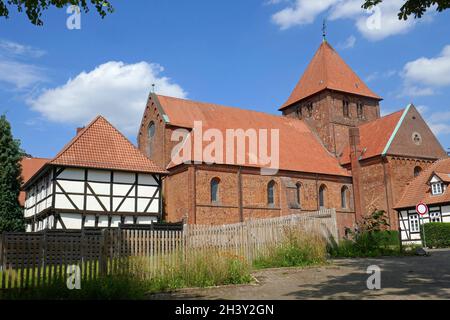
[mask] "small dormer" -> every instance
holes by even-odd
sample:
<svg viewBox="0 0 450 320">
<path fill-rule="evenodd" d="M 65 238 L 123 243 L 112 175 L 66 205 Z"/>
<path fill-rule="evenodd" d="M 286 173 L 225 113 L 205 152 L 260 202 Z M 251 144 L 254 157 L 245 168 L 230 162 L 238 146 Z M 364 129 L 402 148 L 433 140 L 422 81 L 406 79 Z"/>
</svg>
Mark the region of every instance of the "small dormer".
<svg viewBox="0 0 450 320">
<path fill-rule="evenodd" d="M 431 190 L 431 194 L 434 196 L 438 196 L 444 194 L 450 182 L 450 174 L 446 173 L 441 173 L 433 172 L 428 182 L 429 185 Z"/>
</svg>

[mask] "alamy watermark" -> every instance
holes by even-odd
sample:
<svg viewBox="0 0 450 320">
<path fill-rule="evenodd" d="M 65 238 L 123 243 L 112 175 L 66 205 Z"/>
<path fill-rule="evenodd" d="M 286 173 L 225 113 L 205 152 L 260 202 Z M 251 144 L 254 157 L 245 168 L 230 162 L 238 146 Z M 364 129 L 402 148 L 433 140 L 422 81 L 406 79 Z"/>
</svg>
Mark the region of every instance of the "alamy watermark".
<svg viewBox="0 0 450 320">
<path fill-rule="evenodd" d="M 367 288 L 370 290 L 381 290 L 381 268 L 376 265 L 372 265 L 367 268 L 366 273 L 370 275 L 366 282 Z"/>
<path fill-rule="evenodd" d="M 260 168 L 261 175 L 276 175 L 279 170 L 280 134 L 279 129 L 229 129 L 205 128 L 202 121 L 195 121 L 192 131 L 185 129 L 180 129 L 174 130 L 171 137 L 171 142 L 178 142 L 173 148 L 171 154 L 171 160 L 173 165 L 198 163 L 235 165 L 246 166 L 252 166 Z"/>
<path fill-rule="evenodd" d="M 81 270 L 79 266 L 75 265 L 68 265 L 66 271 L 67 275 L 67 279 L 66 284 L 68 289 L 71 290 L 80 290 L 81 288 Z"/>
<path fill-rule="evenodd" d="M 69 30 L 80 30 L 81 28 L 81 10 L 80 6 L 72 5 L 67 8 L 66 13 L 70 15 L 69 16 L 66 21 L 66 25 Z"/>
</svg>

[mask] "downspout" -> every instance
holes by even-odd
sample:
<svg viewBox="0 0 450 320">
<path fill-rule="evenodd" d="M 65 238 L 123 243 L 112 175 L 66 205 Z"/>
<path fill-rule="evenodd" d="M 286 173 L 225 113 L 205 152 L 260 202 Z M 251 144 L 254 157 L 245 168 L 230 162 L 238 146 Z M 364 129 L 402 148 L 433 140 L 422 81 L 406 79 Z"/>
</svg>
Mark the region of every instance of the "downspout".
<svg viewBox="0 0 450 320">
<path fill-rule="evenodd" d="M 240 222 L 244 222 L 243 203 L 242 181 L 242 168 L 240 165 L 238 168 L 238 204 L 239 208 Z"/>
</svg>

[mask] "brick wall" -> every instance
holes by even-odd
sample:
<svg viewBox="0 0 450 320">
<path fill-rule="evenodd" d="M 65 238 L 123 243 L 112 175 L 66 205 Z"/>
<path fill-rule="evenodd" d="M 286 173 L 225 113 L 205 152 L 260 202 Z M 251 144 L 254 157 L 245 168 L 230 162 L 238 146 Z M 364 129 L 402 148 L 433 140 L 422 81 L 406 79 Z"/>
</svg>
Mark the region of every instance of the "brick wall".
<svg viewBox="0 0 450 320">
<path fill-rule="evenodd" d="M 321 139 L 325 147 L 332 153 L 339 155 L 348 144 L 349 138 L 348 128 L 357 126 L 363 123 L 380 118 L 380 109 L 378 100 L 369 98 L 325 90 L 283 111 L 283 115 L 290 117 L 300 118 L 305 120 Z M 349 103 L 349 116 L 345 117 L 343 111 L 343 101 L 345 98 Z M 308 117 L 306 107 L 309 103 L 313 103 L 314 108 L 312 117 Z M 363 107 L 363 117 L 358 119 L 357 108 L 357 103 L 362 103 Z"/>
<path fill-rule="evenodd" d="M 281 173 L 277 176 L 261 176 L 258 170 L 243 169 L 241 174 L 242 192 L 242 216 L 243 220 L 275 217 L 304 212 L 318 211 L 318 188 L 322 185 L 326 186 L 325 204 L 327 208 L 337 208 L 338 227 L 342 236 L 345 225 L 351 228 L 354 224 L 353 192 L 350 178 L 318 177 L 314 175 L 286 174 Z M 167 219 L 172 222 L 181 220 L 184 212 L 189 211 L 188 222 L 202 224 L 221 224 L 236 223 L 241 221 L 241 212 L 239 204 L 239 186 L 238 169 L 234 167 L 207 166 L 203 165 L 195 167 L 195 191 L 190 185 L 193 179 L 189 175 L 189 170 L 185 170 L 178 173 L 172 173 L 171 177 L 166 181 L 167 213 Z M 219 202 L 211 203 L 210 184 L 213 178 L 218 178 L 220 182 L 219 189 Z M 274 205 L 268 205 L 267 192 L 267 186 L 271 180 L 275 181 Z M 341 190 L 344 185 L 348 188 L 348 208 L 341 209 Z M 301 183 L 301 205 L 296 203 L 296 183 Z M 195 209 L 191 210 L 187 203 L 193 199 L 195 194 Z"/>
</svg>

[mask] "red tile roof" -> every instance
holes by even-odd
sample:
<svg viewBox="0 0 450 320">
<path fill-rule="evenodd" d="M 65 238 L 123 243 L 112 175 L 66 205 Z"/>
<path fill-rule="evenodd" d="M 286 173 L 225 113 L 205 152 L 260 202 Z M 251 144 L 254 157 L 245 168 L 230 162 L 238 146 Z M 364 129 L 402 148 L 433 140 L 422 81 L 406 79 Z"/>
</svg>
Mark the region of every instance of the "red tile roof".
<svg viewBox="0 0 450 320">
<path fill-rule="evenodd" d="M 57 156 L 50 161 L 49 164 L 77 167 L 139 172 L 146 173 L 166 173 L 166 171 L 158 166 L 138 149 L 123 135 L 104 118 L 99 116 L 83 129 L 59 152 Z"/>
<path fill-rule="evenodd" d="M 372 121 L 359 126 L 360 134 L 360 146 L 363 153 L 360 160 L 367 159 L 382 154 L 403 114 L 406 110 L 402 110 Z M 340 160 L 341 164 L 346 164 L 350 163 L 350 146 L 347 146 L 343 152 Z"/>
<path fill-rule="evenodd" d="M 341 167 L 338 162 L 324 147 L 303 121 L 259 112 L 224 106 L 169 97 L 158 95 L 157 98 L 171 125 L 186 128 L 193 128 L 194 121 L 202 121 L 204 130 L 211 128 L 218 129 L 225 136 L 227 129 L 241 129 L 245 130 L 252 129 L 267 129 L 269 133 L 271 129 L 279 129 L 280 138 L 279 155 L 279 168 L 283 170 L 344 176 L 349 176 L 349 172 Z M 261 166 L 251 164 L 248 157 L 249 151 L 247 147 L 245 166 L 256 167 Z M 168 165 L 168 169 L 176 165 L 172 163 Z M 272 149 L 267 154 L 272 155 Z M 204 147 L 210 143 L 204 143 Z"/>
<path fill-rule="evenodd" d="M 331 46 L 327 41 L 321 44 L 300 80 L 288 99 L 279 110 L 282 110 L 299 101 L 323 90 L 328 89 L 359 95 L 381 100 L 382 98 L 369 89 L 367 86 L 345 62 Z"/>
<path fill-rule="evenodd" d="M 447 187 L 445 191 L 442 195 L 435 196 L 431 194 L 431 189 L 428 183 L 431 177 L 439 171 L 439 176 L 447 175 L 447 178 L 450 174 L 450 158 L 445 158 L 436 162 L 425 170 L 408 185 L 401 199 L 396 205 L 396 209 L 413 208 L 419 203 L 422 202 L 428 205 L 450 203 L 450 187 Z M 444 182 L 449 183 L 446 178 Z"/>
<path fill-rule="evenodd" d="M 24 184 L 42 168 L 50 159 L 38 158 L 23 158 L 21 162 L 23 183 Z M 19 202 L 23 207 L 25 203 L 25 192 L 21 190 L 19 197 Z"/>
</svg>

